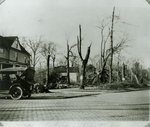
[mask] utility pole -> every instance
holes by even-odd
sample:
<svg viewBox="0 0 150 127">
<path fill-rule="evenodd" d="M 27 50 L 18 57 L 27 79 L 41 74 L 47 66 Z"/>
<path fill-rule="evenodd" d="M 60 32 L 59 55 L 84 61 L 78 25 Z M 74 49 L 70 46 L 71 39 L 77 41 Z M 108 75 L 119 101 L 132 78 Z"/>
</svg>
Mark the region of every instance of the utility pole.
<svg viewBox="0 0 150 127">
<path fill-rule="evenodd" d="M 112 19 L 111 32 L 110 38 L 111 40 L 111 57 L 110 66 L 110 70 L 109 83 L 112 83 L 112 78 L 113 66 L 112 68 L 113 64 L 113 52 L 114 54 L 113 47 L 113 33 L 114 21 L 115 7 L 113 8 Z"/>
</svg>

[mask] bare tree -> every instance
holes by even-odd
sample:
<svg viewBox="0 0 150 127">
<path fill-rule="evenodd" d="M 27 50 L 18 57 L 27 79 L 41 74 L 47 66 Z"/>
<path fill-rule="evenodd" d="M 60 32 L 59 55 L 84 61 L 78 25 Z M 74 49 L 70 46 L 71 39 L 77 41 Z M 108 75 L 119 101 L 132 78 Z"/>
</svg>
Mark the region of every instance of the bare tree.
<svg viewBox="0 0 150 127">
<path fill-rule="evenodd" d="M 55 66 L 56 54 L 53 54 L 52 57 L 53 65 L 53 69 Z"/>
<path fill-rule="evenodd" d="M 34 68 L 35 68 L 35 67 L 37 64 L 39 60 L 39 56 L 38 55 L 41 43 L 42 43 L 41 38 L 41 36 L 38 41 L 34 41 L 30 39 L 29 40 L 27 43 L 27 46 L 31 49 L 32 53 L 32 64 Z"/>
<path fill-rule="evenodd" d="M 110 35 L 110 31 L 109 27 L 107 32 L 106 28 L 108 27 L 108 23 L 105 23 L 105 20 L 103 19 L 100 26 L 97 27 L 100 29 L 101 41 L 101 48 L 100 63 L 100 67 L 98 68 L 102 68 L 104 63 L 105 63 L 106 53 L 106 49 L 107 51 L 106 46 L 106 45 L 109 39 Z M 106 37 L 105 35 L 106 32 Z"/>
<path fill-rule="evenodd" d="M 39 61 L 39 56 L 38 55 L 40 51 L 40 46 L 42 42 L 41 38 L 40 36 L 38 40 L 30 40 L 32 39 L 27 40 L 24 38 L 23 46 L 24 45 L 25 47 L 25 45 L 29 47 L 31 51 L 32 57 L 31 61 L 34 68 L 35 68 L 35 67 Z"/>
<path fill-rule="evenodd" d="M 112 52 L 112 49 L 110 48 L 105 51 L 106 53 L 105 52 L 105 57 L 103 57 L 103 62 L 102 67 L 100 73 L 100 80 L 103 82 L 107 81 L 106 80 L 105 75 L 106 71 L 105 73 L 106 69 L 105 68 L 107 64 L 108 60 L 111 56 Z M 118 43 L 114 46 L 113 47 L 113 54 L 116 54 L 117 52 L 117 54 L 121 52 L 121 50 L 122 50 L 126 47 L 127 47 L 126 43 L 129 41 L 127 37 L 124 37 L 120 39 Z"/>
<path fill-rule="evenodd" d="M 58 64 L 56 65 L 61 66 L 65 66 L 67 64 L 65 59 L 64 58 L 60 58 L 58 61 Z"/>
<path fill-rule="evenodd" d="M 117 62 L 117 82 L 121 81 L 120 80 L 120 72 L 121 74 L 120 69 L 120 61 L 121 61 L 120 57 L 120 53 L 118 53 Z"/>
<path fill-rule="evenodd" d="M 71 66 L 72 67 L 77 67 L 79 65 L 78 62 L 79 57 L 74 53 L 73 53 L 70 58 Z"/>
<path fill-rule="evenodd" d="M 99 54 L 95 55 L 94 57 L 90 57 L 89 59 L 92 65 L 97 68 L 97 65 L 99 61 Z M 100 66 L 100 65 L 99 64 L 99 66 Z"/>
<path fill-rule="evenodd" d="M 52 63 L 53 66 L 53 70 L 55 66 L 56 54 L 56 45 L 53 45 L 52 48 L 51 57 L 53 65 Z"/>
<path fill-rule="evenodd" d="M 44 43 L 41 47 L 41 53 L 43 57 L 47 60 L 48 55 L 50 55 L 50 59 L 54 59 L 52 60 L 55 61 L 56 55 L 56 45 L 52 42 L 48 42 L 50 43 Z"/>
<path fill-rule="evenodd" d="M 82 50 L 81 52 L 82 47 L 81 46 L 82 42 L 81 31 L 81 25 L 79 25 L 79 36 L 77 36 L 77 41 L 78 53 L 80 57 L 82 64 L 82 82 L 80 88 L 83 89 L 84 89 L 86 81 L 86 65 L 87 65 L 90 54 L 91 43 L 87 50 L 87 53 L 84 59 L 83 60 L 82 54 Z"/>
<path fill-rule="evenodd" d="M 70 63 L 70 56 L 73 56 L 72 48 L 73 48 L 78 44 L 75 44 L 70 47 L 67 39 L 67 56 L 65 56 L 65 57 L 67 61 L 67 83 L 70 84 L 70 65 L 69 67 Z"/>
<path fill-rule="evenodd" d="M 49 74 L 50 62 L 51 57 L 53 60 L 53 67 L 54 65 L 55 57 L 54 52 L 56 51 L 55 48 L 56 50 L 55 45 L 53 42 L 48 42 L 50 43 L 46 43 L 41 46 L 41 52 L 42 56 L 46 59 L 47 63 L 47 86 L 50 80 L 49 78 Z"/>
<path fill-rule="evenodd" d="M 129 40 L 128 39 L 127 37 L 123 35 L 123 38 L 121 35 L 120 39 L 119 39 L 115 41 L 117 43 L 114 43 L 114 36 L 113 38 L 114 30 L 114 25 L 118 23 L 119 23 L 120 17 L 115 15 L 115 8 L 114 6 L 112 15 L 111 19 L 111 23 L 110 25 L 110 21 L 105 20 L 103 19 L 100 26 L 97 27 L 100 29 L 101 41 L 101 48 L 100 63 L 101 67 L 100 68 L 100 72 L 99 74 L 101 82 L 105 83 L 108 80 L 106 80 L 109 76 L 109 82 L 112 82 L 113 62 L 113 55 L 117 53 L 120 53 L 121 50 L 126 47 L 125 43 Z M 110 70 L 108 75 L 108 70 L 106 69 L 107 63 L 110 58 Z M 110 44 L 108 43 L 109 41 L 110 39 Z M 110 46 L 110 47 L 107 46 L 111 45 Z M 117 20 L 114 20 L 115 19 Z"/>
<path fill-rule="evenodd" d="M 106 67 L 107 63 L 108 60 L 111 54 L 109 53 L 108 53 L 110 49 L 107 49 L 106 46 L 109 40 L 110 34 L 110 29 L 108 25 L 110 24 L 108 22 L 103 19 L 99 27 L 98 25 L 99 30 L 100 28 L 101 43 L 101 49 L 100 60 L 99 64 L 100 62 L 99 66 L 100 64 L 99 69 L 100 69 L 99 73 L 100 79 L 102 82 L 106 82 L 106 75 L 107 75 L 105 67 Z"/>
</svg>

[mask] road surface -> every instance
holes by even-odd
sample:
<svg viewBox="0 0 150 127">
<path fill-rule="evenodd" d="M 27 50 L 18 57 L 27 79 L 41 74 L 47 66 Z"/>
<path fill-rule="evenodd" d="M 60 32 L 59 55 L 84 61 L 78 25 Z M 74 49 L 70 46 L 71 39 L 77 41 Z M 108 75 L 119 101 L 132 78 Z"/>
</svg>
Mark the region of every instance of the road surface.
<svg viewBox="0 0 150 127">
<path fill-rule="evenodd" d="M 71 121 L 145 121 L 149 120 L 149 96 L 150 90 L 145 90 L 141 91 L 124 92 L 120 93 L 100 93 L 95 95 L 82 97 L 69 98 L 63 99 L 65 98 L 53 98 L 51 97 L 51 93 L 35 95 L 30 99 L 18 100 L 14 100 L 1 98 L 0 101 L 0 121 L 60 121 L 64 120 Z M 75 94 L 78 92 L 72 92 L 71 90 L 70 94 Z M 68 91 L 61 91 L 64 92 L 70 92 Z"/>
</svg>

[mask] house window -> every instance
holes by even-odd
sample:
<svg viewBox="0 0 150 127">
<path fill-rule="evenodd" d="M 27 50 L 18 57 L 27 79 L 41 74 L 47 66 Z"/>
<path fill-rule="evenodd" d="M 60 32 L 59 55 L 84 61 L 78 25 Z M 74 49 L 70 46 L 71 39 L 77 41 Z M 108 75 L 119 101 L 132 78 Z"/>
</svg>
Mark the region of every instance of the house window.
<svg viewBox="0 0 150 127">
<path fill-rule="evenodd" d="M 0 54 L 3 54 L 4 50 L 3 48 L 0 48 Z"/>
<path fill-rule="evenodd" d="M 27 63 L 27 59 L 28 58 L 24 57 L 24 63 Z"/>
<path fill-rule="evenodd" d="M 16 43 L 16 47 L 18 50 L 18 43 Z"/>
</svg>

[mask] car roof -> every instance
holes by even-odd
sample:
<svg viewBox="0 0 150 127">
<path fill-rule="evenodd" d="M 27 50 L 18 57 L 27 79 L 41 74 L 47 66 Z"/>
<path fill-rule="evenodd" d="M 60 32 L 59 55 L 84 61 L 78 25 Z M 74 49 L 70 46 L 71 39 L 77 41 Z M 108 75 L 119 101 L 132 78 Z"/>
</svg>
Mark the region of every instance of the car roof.
<svg viewBox="0 0 150 127">
<path fill-rule="evenodd" d="M 2 69 L 0 70 L 0 74 L 5 73 L 12 73 L 24 71 L 28 68 L 22 67 L 11 67 L 13 68 L 8 68 Z"/>
</svg>

